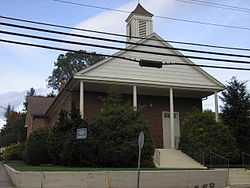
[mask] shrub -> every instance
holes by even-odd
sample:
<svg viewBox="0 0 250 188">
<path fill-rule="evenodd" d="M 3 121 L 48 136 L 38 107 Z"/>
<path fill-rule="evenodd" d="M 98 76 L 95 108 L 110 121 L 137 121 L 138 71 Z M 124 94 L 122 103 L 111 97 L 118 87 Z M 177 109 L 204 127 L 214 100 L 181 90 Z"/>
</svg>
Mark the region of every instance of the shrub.
<svg viewBox="0 0 250 188">
<path fill-rule="evenodd" d="M 96 116 L 94 120 L 89 127 L 89 145 L 93 145 L 93 149 L 92 153 L 96 156 L 93 162 L 100 166 L 107 167 L 136 167 L 137 163 L 138 150 L 137 139 L 140 131 L 144 131 L 145 137 L 145 142 L 142 155 L 142 164 L 149 166 L 153 165 L 152 158 L 154 150 L 151 137 L 149 131 L 148 126 L 144 119 L 141 112 L 136 112 L 132 109 L 131 105 L 123 102 L 116 96 L 110 96 L 105 100 L 104 105 L 101 112 Z"/>
<path fill-rule="evenodd" d="M 3 152 L 3 159 L 6 160 L 22 160 L 22 156 L 24 148 L 24 144 L 12 144 L 14 145 L 7 146 Z"/>
<path fill-rule="evenodd" d="M 34 131 L 30 136 L 26 143 L 25 150 L 24 158 L 26 163 L 34 165 L 38 165 L 43 163 L 47 163 L 49 162 L 48 147 L 48 141 L 47 143 L 48 137 L 48 130 L 46 129 L 39 129 L 41 130 Z"/>
<path fill-rule="evenodd" d="M 236 146 L 236 142 L 234 138 L 231 134 L 228 127 L 220 122 L 216 122 L 215 119 L 214 113 L 208 111 L 206 112 L 193 112 L 187 115 L 181 127 L 181 133 L 180 148 L 185 152 L 193 157 L 197 159 L 199 158 L 202 152 L 208 153 L 212 151 L 222 155 L 230 159 L 233 161 L 237 160 L 238 154 L 238 150 Z"/>
<path fill-rule="evenodd" d="M 63 147 L 65 140 L 67 140 L 69 132 L 71 132 L 71 121 L 69 117 L 70 114 L 67 112 L 63 111 L 59 114 L 59 118 L 55 126 L 49 130 L 48 141 L 48 153 L 53 164 L 59 164 L 61 163 L 60 158 L 61 153 L 63 149 Z"/>
<path fill-rule="evenodd" d="M 82 165 L 89 165 L 87 158 L 92 155 L 90 152 L 86 152 L 84 148 L 89 148 L 89 146 L 86 142 L 88 140 L 76 140 L 76 132 L 77 128 L 87 127 L 87 123 L 81 118 L 79 111 L 74 109 L 70 112 L 66 112 L 62 111 L 59 116 L 59 118 L 56 124 L 49 132 L 48 142 L 49 144 L 48 149 L 50 158 L 54 164 L 59 164 L 71 166 Z"/>
</svg>

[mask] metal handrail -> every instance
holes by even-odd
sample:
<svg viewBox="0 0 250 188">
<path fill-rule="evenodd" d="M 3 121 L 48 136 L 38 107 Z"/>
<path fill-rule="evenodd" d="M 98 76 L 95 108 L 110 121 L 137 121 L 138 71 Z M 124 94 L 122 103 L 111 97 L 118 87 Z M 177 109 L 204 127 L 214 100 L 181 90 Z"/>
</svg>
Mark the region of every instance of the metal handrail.
<svg viewBox="0 0 250 188">
<path fill-rule="evenodd" d="M 211 154 L 215 155 L 215 156 L 224 160 L 227 162 L 227 177 L 226 184 L 229 185 L 229 176 L 230 164 L 230 160 L 227 158 L 219 154 L 212 151 L 210 151 L 209 154 L 209 164 L 210 162 L 209 167 L 211 167 Z"/>
<path fill-rule="evenodd" d="M 241 152 L 242 166 L 243 168 L 247 168 L 245 161 L 245 156 L 250 157 L 250 154 L 245 152 Z M 250 164 L 249 165 L 250 167 Z"/>
</svg>

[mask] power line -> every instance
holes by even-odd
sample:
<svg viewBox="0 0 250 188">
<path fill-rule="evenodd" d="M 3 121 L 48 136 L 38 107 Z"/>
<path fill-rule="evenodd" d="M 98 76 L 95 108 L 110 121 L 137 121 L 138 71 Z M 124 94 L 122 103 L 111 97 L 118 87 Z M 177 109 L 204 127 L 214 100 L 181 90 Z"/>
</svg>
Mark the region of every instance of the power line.
<svg viewBox="0 0 250 188">
<path fill-rule="evenodd" d="M 250 12 L 250 8 L 241 7 L 229 5 L 220 3 L 211 2 L 200 0 L 189 0 L 189 3 L 190 2 L 194 2 L 208 5 L 213 6 L 217 6 L 222 8 L 241 11 L 246 12 Z M 183 0 L 181 1 L 185 1 L 188 2 L 187 0 Z M 179 1 L 180 1 L 180 0 L 176 0 Z"/>
<path fill-rule="evenodd" d="M 250 9 L 241 7 L 227 5 L 218 3 L 214 3 L 205 1 L 197 0 L 175 0 L 177 1 L 189 4 L 192 4 L 204 6 L 218 8 L 228 10 L 240 12 L 247 13 L 249 14 L 250 13 Z"/>
<path fill-rule="evenodd" d="M 178 21 L 183 22 L 196 24 L 205 25 L 220 27 L 234 29 L 246 30 L 250 31 L 250 28 L 248 27 L 241 26 L 229 25 L 220 24 L 218 23 L 206 22 L 195 20 L 186 19 L 170 17 L 166 16 L 164 16 L 157 15 L 154 17 L 158 18 L 170 20 L 174 21 Z M 53 0 L 53 1 L 62 3 L 67 4 L 75 5 L 84 7 L 93 8 L 101 9 L 106 10 L 111 10 L 116 12 L 125 13 L 132 13 L 130 12 L 125 10 L 109 8 L 107 7 L 98 6 L 85 4 L 77 3 L 71 1 L 61 0 Z"/>
<path fill-rule="evenodd" d="M 93 55 L 106 57 L 122 59 L 128 60 L 130 61 L 139 63 L 140 61 L 140 60 L 129 58 L 113 55 L 102 54 L 98 53 L 92 53 L 84 51 L 80 51 L 69 49 L 56 47 L 44 45 L 21 42 L 17 41 L 0 39 L 0 43 L 1 42 L 20 45 L 34 47 L 46 49 L 61 51 L 69 52 L 82 53 L 88 55 Z M 176 63 L 163 63 L 163 65 L 170 65 L 168 66 L 175 65 L 187 66 L 204 67 L 209 68 L 224 69 L 237 70 L 241 70 L 250 71 L 250 68 L 231 67 L 225 66 L 216 66 L 210 65 L 194 64 Z"/>
<path fill-rule="evenodd" d="M 56 34 L 63 35 L 72 36 L 77 37 L 90 39 L 97 40 L 112 42 L 126 44 L 141 46 L 158 48 L 162 49 L 166 49 L 183 51 L 197 53 L 202 53 L 215 55 L 230 56 L 235 57 L 250 58 L 250 56 L 248 55 L 235 54 L 229 53 L 225 53 L 210 51 L 195 50 L 191 49 L 183 48 L 178 48 L 166 46 L 153 45 L 149 44 L 138 43 L 134 42 L 124 41 L 106 38 L 101 37 L 97 37 L 86 35 L 70 33 L 53 30 L 39 28 L 20 25 L 8 23 L 0 22 L 0 25 L 4 25 L 5 26 L 19 28 L 26 29 L 30 30 L 43 32 Z"/>
<path fill-rule="evenodd" d="M 197 56 L 187 55 L 172 54 L 168 53 L 156 52 L 139 50 L 126 48 L 123 48 L 112 46 L 103 45 L 90 43 L 86 43 L 73 41 L 65 40 L 54 38 L 45 37 L 34 35 L 25 34 L 21 33 L 17 33 L 0 30 L 0 34 L 1 33 L 9 35 L 21 36 L 22 37 L 38 39 L 49 41 L 57 42 L 61 43 L 65 43 L 83 46 L 87 46 L 101 48 L 113 50 L 117 50 L 134 52 L 146 54 L 151 54 L 163 56 L 168 56 L 177 57 L 194 59 L 207 60 L 222 62 L 235 63 L 246 64 L 250 64 L 250 62 L 246 61 L 239 60 L 223 59 L 213 58 Z"/>
<path fill-rule="evenodd" d="M 100 34 L 126 38 L 130 36 L 128 36 L 123 34 L 117 33 L 108 32 L 93 30 L 81 28 L 73 27 L 62 25 L 54 24 L 45 22 L 41 22 L 24 19 L 17 18 L 13 17 L 1 16 L 0 14 L 0 18 L 9 20 L 21 22 L 47 26 L 65 29 L 69 29 L 78 31 L 82 31 L 87 32 Z M 167 40 L 151 39 L 147 39 L 149 40 L 156 41 L 172 43 L 186 45 L 196 46 L 214 48 L 231 50 L 246 51 L 250 51 L 250 48 L 231 47 L 227 46 L 223 46 L 207 44 L 197 43 L 185 42 L 181 41 Z M 138 39 L 146 39 L 148 38 L 143 37 L 131 36 L 131 38 Z"/>
</svg>

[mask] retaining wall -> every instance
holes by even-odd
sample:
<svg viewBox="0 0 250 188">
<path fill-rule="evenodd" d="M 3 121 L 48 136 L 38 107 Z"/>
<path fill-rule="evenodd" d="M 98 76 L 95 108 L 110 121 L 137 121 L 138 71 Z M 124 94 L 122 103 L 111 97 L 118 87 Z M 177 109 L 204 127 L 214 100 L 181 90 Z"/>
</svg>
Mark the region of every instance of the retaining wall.
<svg viewBox="0 0 250 188">
<path fill-rule="evenodd" d="M 7 165 L 5 165 L 6 170 L 12 181 L 16 186 L 18 188 L 136 188 L 137 176 L 137 171 L 94 171 L 68 172 L 23 172 L 17 171 Z M 164 171 L 141 171 L 141 188 L 200 188 L 204 187 L 209 188 L 224 188 L 226 184 L 227 176 L 226 170 L 166 170 Z"/>
</svg>

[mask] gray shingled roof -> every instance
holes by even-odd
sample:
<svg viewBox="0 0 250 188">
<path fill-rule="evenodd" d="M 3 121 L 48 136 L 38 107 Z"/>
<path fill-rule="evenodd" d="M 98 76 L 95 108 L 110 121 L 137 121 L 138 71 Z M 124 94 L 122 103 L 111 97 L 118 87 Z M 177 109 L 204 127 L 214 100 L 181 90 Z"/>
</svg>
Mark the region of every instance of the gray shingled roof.
<svg viewBox="0 0 250 188">
<path fill-rule="evenodd" d="M 134 15 L 139 15 L 151 17 L 154 15 L 148 11 L 139 3 L 138 3 L 137 7 L 132 11 L 126 20 L 127 22 L 131 16 Z"/>
<path fill-rule="evenodd" d="M 54 101 L 55 97 L 51 97 L 37 96 L 30 96 L 30 98 L 29 96 L 27 100 L 28 102 L 28 110 L 31 114 L 33 116 L 44 116 L 47 110 L 52 103 Z"/>
</svg>

